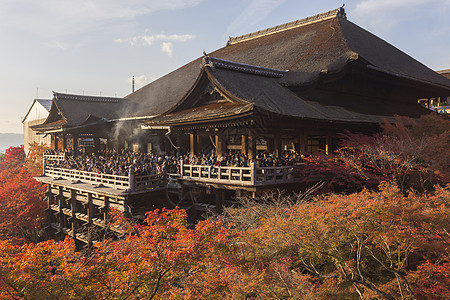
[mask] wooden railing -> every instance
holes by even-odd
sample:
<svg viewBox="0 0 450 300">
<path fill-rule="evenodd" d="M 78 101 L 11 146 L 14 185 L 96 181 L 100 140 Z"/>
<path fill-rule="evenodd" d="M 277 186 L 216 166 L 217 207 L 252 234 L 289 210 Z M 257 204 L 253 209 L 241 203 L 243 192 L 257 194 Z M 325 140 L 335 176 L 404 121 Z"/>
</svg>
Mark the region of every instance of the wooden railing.
<svg viewBox="0 0 450 300">
<path fill-rule="evenodd" d="M 122 176 L 109 174 L 90 172 L 60 168 L 47 167 L 44 171 L 44 175 L 55 178 L 60 178 L 95 185 L 107 187 L 120 190 L 137 191 L 152 189 L 162 188 L 167 186 L 166 180 L 166 176 L 163 174 L 152 175 L 136 176 L 130 172 L 129 176 Z"/>
<path fill-rule="evenodd" d="M 115 189 L 121 189 L 131 191 L 139 191 L 160 188 L 164 188 L 170 185 L 175 186 L 179 178 L 202 182 L 224 184 L 228 184 L 246 186 L 258 186 L 288 183 L 294 182 L 299 179 L 297 170 L 300 166 L 260 167 L 255 167 L 254 162 L 248 167 L 234 167 L 212 166 L 184 164 L 181 160 L 181 174 L 164 174 L 139 176 L 135 176 L 134 167 L 130 167 L 129 176 L 123 176 L 91 172 L 60 168 L 55 168 L 46 166 L 45 159 L 61 159 L 47 156 L 44 159 L 44 175 L 56 178 L 60 178 L 87 183 L 95 185 L 101 185 Z"/>
<path fill-rule="evenodd" d="M 44 157 L 44 161 L 45 159 L 50 160 L 65 160 L 66 158 L 66 153 L 59 153 L 57 154 L 45 154 Z"/>
<path fill-rule="evenodd" d="M 71 169 L 59 168 L 47 167 L 44 171 L 44 175 L 55 178 L 68 179 L 66 180 L 78 181 L 94 185 L 101 185 L 115 189 L 130 189 L 130 184 L 128 176 L 122 176 L 91 172 L 82 171 Z"/>
<path fill-rule="evenodd" d="M 183 164 L 181 170 L 181 178 L 186 179 L 204 182 L 239 185 L 246 186 L 253 186 L 278 184 L 294 182 L 298 178 L 295 166 L 266 167 L 255 167 L 253 162 L 250 167 L 233 167 L 213 166 L 197 165 Z"/>
</svg>

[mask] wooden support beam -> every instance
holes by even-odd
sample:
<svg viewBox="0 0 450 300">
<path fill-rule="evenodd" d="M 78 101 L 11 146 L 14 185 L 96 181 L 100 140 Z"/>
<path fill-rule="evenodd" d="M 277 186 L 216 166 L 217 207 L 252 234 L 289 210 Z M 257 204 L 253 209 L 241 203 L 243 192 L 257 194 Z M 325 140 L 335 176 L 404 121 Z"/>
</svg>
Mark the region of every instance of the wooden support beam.
<svg viewBox="0 0 450 300">
<path fill-rule="evenodd" d="M 95 135 L 93 139 L 94 139 L 94 153 L 97 154 L 99 153 L 100 149 L 100 140 L 99 136 Z"/>
<path fill-rule="evenodd" d="M 198 153 L 199 143 L 198 144 L 199 140 L 198 137 L 196 133 L 191 133 L 189 134 L 190 140 L 190 154 L 191 158 Z"/>
<path fill-rule="evenodd" d="M 247 135 L 243 134 L 241 137 L 241 153 L 247 155 L 248 153 L 247 147 L 248 149 L 247 140 Z"/>
<path fill-rule="evenodd" d="M 215 199 L 216 213 L 220 214 L 221 212 L 222 214 L 224 204 L 225 202 L 225 191 L 223 190 L 215 190 Z"/>
<path fill-rule="evenodd" d="M 216 135 L 215 138 L 215 148 L 216 156 L 219 157 L 223 155 L 224 151 L 224 144 L 222 136 L 218 135 Z"/>
<path fill-rule="evenodd" d="M 275 131 L 274 142 L 274 147 L 273 152 L 276 158 L 281 156 L 282 149 L 281 136 L 281 129 L 280 131 L 279 129 Z"/>
<path fill-rule="evenodd" d="M 178 156 L 184 153 L 183 150 L 184 150 L 183 146 L 184 147 L 183 143 L 182 134 L 180 131 L 176 131 L 175 138 L 176 143 L 175 145 L 179 148 L 176 148 L 177 154 Z"/>
<path fill-rule="evenodd" d="M 109 210 L 110 203 L 109 201 L 109 197 L 105 196 L 104 201 L 104 213 L 103 211 L 104 219 L 104 225 L 106 226 L 108 225 L 108 221 L 109 217 L 108 218 Z"/>
<path fill-rule="evenodd" d="M 249 133 L 248 136 L 248 157 L 249 159 L 253 159 L 256 158 L 257 151 L 256 150 L 256 137 L 251 133 Z"/>
<path fill-rule="evenodd" d="M 63 188 L 64 187 L 60 186 L 58 188 L 59 211 L 58 216 L 59 218 L 60 228 L 64 228 L 65 226 L 65 217 L 63 213 L 63 208 L 65 208 L 65 204 L 63 192 Z"/>
<path fill-rule="evenodd" d="M 77 207 L 76 190 L 72 189 L 70 189 L 70 193 L 71 217 L 72 227 L 71 225 L 72 233 L 72 237 L 75 243 L 75 247 L 78 251 L 81 247 L 81 244 L 77 237 L 78 229 L 78 221 L 76 215 L 77 211 Z"/>
<path fill-rule="evenodd" d="M 73 154 L 74 156 L 78 155 L 78 135 L 73 135 L 72 138 L 73 150 Z"/>
<path fill-rule="evenodd" d="M 88 195 L 88 208 L 87 206 L 88 214 L 88 224 L 91 225 L 92 225 L 92 221 L 94 213 L 94 209 L 92 195 L 90 192 Z"/>
<path fill-rule="evenodd" d="M 308 136 L 306 132 L 304 131 L 300 132 L 299 133 L 299 139 L 300 149 L 299 154 L 304 155 L 306 155 L 307 151 L 307 144 Z"/>
<path fill-rule="evenodd" d="M 66 150 L 67 148 L 67 138 L 66 134 L 63 134 L 62 139 L 62 150 Z"/>
<path fill-rule="evenodd" d="M 58 151 L 58 144 L 59 140 L 58 142 L 58 137 L 55 133 L 53 136 L 54 146 L 54 150 L 57 151 Z"/>
</svg>

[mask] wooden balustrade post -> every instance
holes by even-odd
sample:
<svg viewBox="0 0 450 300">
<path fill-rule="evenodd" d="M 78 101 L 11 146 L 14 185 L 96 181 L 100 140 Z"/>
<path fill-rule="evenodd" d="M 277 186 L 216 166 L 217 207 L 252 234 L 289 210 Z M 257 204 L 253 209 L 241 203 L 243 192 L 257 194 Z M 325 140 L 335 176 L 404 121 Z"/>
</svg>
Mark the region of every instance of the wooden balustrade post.
<svg viewBox="0 0 450 300">
<path fill-rule="evenodd" d="M 256 179 L 256 172 L 255 163 L 253 162 L 250 163 L 250 167 L 251 183 L 253 185 L 255 185 Z"/>
<path fill-rule="evenodd" d="M 180 173 L 182 179 L 183 177 L 183 173 L 184 175 L 183 170 L 183 159 L 181 159 L 180 162 Z"/>
<path fill-rule="evenodd" d="M 128 178 L 129 182 L 129 191 L 134 191 L 135 189 L 135 169 L 134 165 L 130 165 L 129 170 Z"/>
<path fill-rule="evenodd" d="M 44 154 L 43 161 L 43 173 L 45 176 L 47 164 L 47 158 Z"/>
</svg>

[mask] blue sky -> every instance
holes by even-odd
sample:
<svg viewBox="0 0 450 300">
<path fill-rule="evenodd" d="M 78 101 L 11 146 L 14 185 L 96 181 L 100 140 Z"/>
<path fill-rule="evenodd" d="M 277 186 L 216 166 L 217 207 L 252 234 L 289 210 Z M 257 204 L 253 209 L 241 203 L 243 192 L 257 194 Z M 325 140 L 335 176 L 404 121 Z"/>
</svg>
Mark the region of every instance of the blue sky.
<svg viewBox="0 0 450 300">
<path fill-rule="evenodd" d="M 84 0 L 0 0 L 0 97 L 2 105 L 0 112 L 0 132 L 22 133 L 21 121 L 38 92 L 39 98 L 51 98 L 52 90 L 66 93 L 112 96 L 124 97 L 131 92 L 130 77 L 135 74 L 138 87 L 163 75 L 202 55 L 202 51 L 210 52 L 225 45 L 228 38 L 284 23 L 340 7 L 344 2 L 332 0 L 311 1 L 293 0 Z M 450 0 L 348 0 L 345 4 L 348 19 L 384 39 L 435 70 L 450 68 Z"/>
</svg>

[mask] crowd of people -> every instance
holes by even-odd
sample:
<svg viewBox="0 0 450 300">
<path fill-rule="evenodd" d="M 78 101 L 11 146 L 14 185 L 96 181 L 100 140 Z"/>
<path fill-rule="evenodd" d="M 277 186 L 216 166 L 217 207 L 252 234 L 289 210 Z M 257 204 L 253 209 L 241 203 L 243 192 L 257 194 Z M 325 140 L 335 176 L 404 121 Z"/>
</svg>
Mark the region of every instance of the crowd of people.
<svg viewBox="0 0 450 300">
<path fill-rule="evenodd" d="M 135 176 L 153 175 L 160 174 L 165 170 L 170 173 L 179 173 L 179 164 L 177 156 L 168 154 L 164 155 L 137 153 L 125 150 L 120 152 L 110 151 L 104 151 L 97 154 L 82 154 L 75 156 L 67 153 L 64 160 L 47 160 L 46 166 L 55 168 L 74 169 L 82 171 L 108 174 L 124 176 L 128 176 L 129 172 L 130 166 L 134 167 Z M 48 152 L 47 154 L 57 154 Z"/>
<path fill-rule="evenodd" d="M 205 165 L 229 167 L 249 167 L 253 162 L 256 167 L 277 167 L 294 165 L 296 161 L 300 161 L 301 157 L 296 152 L 286 151 L 279 157 L 276 156 L 267 152 L 258 153 L 255 158 L 249 158 L 245 153 L 237 152 L 229 152 L 218 157 L 212 153 L 210 154 L 205 154 L 186 158 L 185 163 L 196 165 Z"/>
<path fill-rule="evenodd" d="M 161 155 L 150 153 L 137 153 L 123 150 L 119 152 L 113 151 L 104 151 L 97 154 L 82 154 L 75 156 L 69 152 L 65 152 L 65 159 L 55 159 L 46 161 L 46 166 L 55 168 L 74 169 L 82 171 L 108 174 L 124 176 L 128 176 L 129 172 L 130 166 L 134 167 L 135 176 L 153 175 L 160 174 L 165 171 L 168 173 L 180 174 L 181 166 L 180 168 L 181 160 L 185 164 L 197 165 L 231 167 L 250 167 L 253 162 L 255 167 L 272 167 L 291 166 L 302 159 L 297 153 L 289 151 L 284 152 L 280 157 L 275 157 L 275 155 L 265 152 L 258 153 L 255 158 L 249 158 L 245 153 L 237 152 L 229 152 L 218 157 L 214 153 L 190 156 L 189 154 L 177 156 L 176 154 L 170 153 Z M 48 151 L 44 154 L 56 155 L 54 154 L 62 154 L 53 151 Z"/>
</svg>

